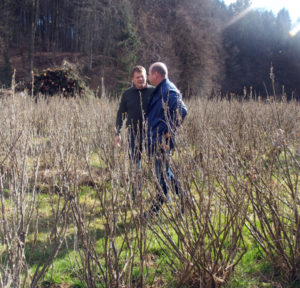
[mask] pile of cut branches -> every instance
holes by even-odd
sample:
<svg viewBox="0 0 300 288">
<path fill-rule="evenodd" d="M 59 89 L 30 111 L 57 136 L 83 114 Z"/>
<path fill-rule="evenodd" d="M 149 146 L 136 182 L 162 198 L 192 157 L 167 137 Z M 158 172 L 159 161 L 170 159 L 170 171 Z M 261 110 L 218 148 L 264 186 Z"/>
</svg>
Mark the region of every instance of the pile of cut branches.
<svg viewBox="0 0 300 288">
<path fill-rule="evenodd" d="M 28 91 L 33 88 L 34 95 L 42 94 L 51 96 L 56 95 L 61 95 L 65 97 L 73 97 L 78 95 L 82 96 L 88 93 L 89 89 L 87 87 L 85 82 L 78 74 L 75 68 L 70 64 L 66 65 L 65 62 L 61 67 L 49 68 L 43 70 L 39 72 L 35 72 L 33 80 L 34 84 L 32 88 L 32 81 L 27 84 Z"/>
</svg>

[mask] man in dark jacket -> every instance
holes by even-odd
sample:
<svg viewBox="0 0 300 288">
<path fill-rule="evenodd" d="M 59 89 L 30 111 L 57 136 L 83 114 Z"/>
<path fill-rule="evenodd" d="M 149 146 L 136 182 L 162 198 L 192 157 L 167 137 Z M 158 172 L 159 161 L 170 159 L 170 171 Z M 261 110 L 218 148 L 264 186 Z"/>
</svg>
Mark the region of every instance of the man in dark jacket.
<svg viewBox="0 0 300 288">
<path fill-rule="evenodd" d="M 168 186 L 164 174 L 166 173 L 169 183 L 174 188 L 176 193 L 180 196 L 182 214 L 184 211 L 184 201 L 185 193 L 180 187 L 175 176 L 172 172 L 169 165 L 169 158 L 174 147 L 176 134 L 176 129 L 180 126 L 187 114 L 187 109 L 182 99 L 180 92 L 173 83 L 169 81 L 167 68 L 165 64 L 160 62 L 156 62 L 149 67 L 148 79 L 151 84 L 156 87 L 148 104 L 146 117 L 147 119 L 147 135 L 148 151 L 149 155 L 154 157 L 156 176 L 164 194 L 158 192 L 156 199 L 153 200 L 151 208 L 149 212 L 153 214 L 157 214 L 161 206 L 168 198 Z"/>
<path fill-rule="evenodd" d="M 130 147 L 129 156 L 131 162 L 133 166 L 133 172 L 139 172 L 141 168 L 141 154 L 143 138 L 144 115 L 145 115 L 149 98 L 154 89 L 155 88 L 147 84 L 146 75 L 146 71 L 144 67 L 138 65 L 133 68 L 131 76 L 132 78 L 132 87 L 128 89 L 123 93 L 117 114 L 116 123 L 116 136 L 115 140 L 117 145 L 119 146 L 121 142 L 121 137 L 120 132 L 124 120 L 126 117 L 126 125 L 128 129 L 128 139 Z M 135 189 L 133 189 L 133 199 L 135 196 Z M 137 184 L 140 181 L 136 181 Z"/>
</svg>

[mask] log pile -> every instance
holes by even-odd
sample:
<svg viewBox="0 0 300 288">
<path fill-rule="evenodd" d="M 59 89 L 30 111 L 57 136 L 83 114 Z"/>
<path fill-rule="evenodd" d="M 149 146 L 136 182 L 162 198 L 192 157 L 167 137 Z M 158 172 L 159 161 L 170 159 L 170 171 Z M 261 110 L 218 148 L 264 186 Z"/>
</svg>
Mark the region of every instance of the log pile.
<svg viewBox="0 0 300 288">
<path fill-rule="evenodd" d="M 45 69 L 40 72 L 34 72 L 34 82 L 33 91 L 34 95 L 42 94 L 50 96 L 57 95 L 61 95 L 65 97 L 83 96 L 87 91 L 88 89 L 85 83 L 78 75 L 70 65 L 63 65 L 62 67 L 50 68 Z M 27 88 L 30 92 L 32 89 L 32 82 L 28 82 Z"/>
</svg>

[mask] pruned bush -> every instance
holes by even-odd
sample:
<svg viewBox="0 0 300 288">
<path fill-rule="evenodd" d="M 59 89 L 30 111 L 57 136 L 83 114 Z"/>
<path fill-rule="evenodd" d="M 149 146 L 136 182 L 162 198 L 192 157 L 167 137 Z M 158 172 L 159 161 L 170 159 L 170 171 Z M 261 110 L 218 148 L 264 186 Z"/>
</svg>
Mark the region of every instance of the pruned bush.
<svg viewBox="0 0 300 288">
<path fill-rule="evenodd" d="M 114 142 L 114 131 L 117 102 L 108 99 L 52 97 L 48 99 L 20 96 L 13 93 L 0 99 L 2 111 L 0 118 L 0 242 L 0 284 L 4 287 L 38 286 L 44 280 L 51 281 L 51 273 L 47 273 L 61 252 L 68 254 L 71 273 L 85 287 L 226 287 L 236 275 L 237 269 L 250 241 L 260 248 L 262 259 L 270 264 L 272 281 L 288 287 L 299 282 L 299 154 L 299 104 L 295 102 L 267 102 L 194 99 L 188 100 L 189 115 L 178 133 L 177 146 L 170 164 L 185 191 L 182 202 L 169 182 L 170 200 L 162 206 L 158 215 L 151 218 L 144 216 L 160 189 L 156 179 L 153 161 L 143 152 L 141 173 L 131 164 L 128 155 L 127 131 L 123 129 L 123 144 L 118 149 Z M 139 188 L 139 181 L 143 182 L 136 198 L 132 199 L 131 187 Z M 181 208 L 184 203 L 184 214 Z"/>
</svg>

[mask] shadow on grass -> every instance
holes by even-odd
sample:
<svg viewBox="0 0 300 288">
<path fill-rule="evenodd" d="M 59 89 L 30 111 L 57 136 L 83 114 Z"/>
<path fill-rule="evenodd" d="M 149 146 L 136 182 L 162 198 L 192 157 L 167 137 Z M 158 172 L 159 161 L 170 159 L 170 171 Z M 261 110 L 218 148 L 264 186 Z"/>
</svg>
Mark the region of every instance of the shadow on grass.
<svg viewBox="0 0 300 288">
<path fill-rule="evenodd" d="M 50 244 L 49 246 L 46 239 L 45 241 L 39 240 L 36 241 L 32 240 L 26 243 L 25 252 L 26 262 L 30 265 L 28 266 L 33 266 L 39 264 L 45 264 L 51 256 L 54 248 Z M 61 247 L 54 260 L 62 259 L 66 257 L 66 255 L 75 250 L 69 248 L 74 246 L 74 241 L 78 242 L 75 238 L 74 234 L 69 235 L 65 238 Z M 109 236 L 104 229 L 97 228 L 90 231 L 90 235 L 94 238 L 95 242 Z M 130 229 L 134 229 L 133 223 L 127 222 L 125 224 L 121 223 L 116 224 L 118 228 L 117 230 L 116 237 L 120 236 Z M 81 249 L 80 242 L 79 240 L 79 246 L 77 249 Z"/>
<path fill-rule="evenodd" d="M 47 245 L 46 241 L 37 240 L 35 244 L 33 240 L 28 242 L 27 243 L 25 249 L 25 254 L 26 262 L 30 265 L 28 266 L 33 266 L 39 264 L 46 264 L 49 258 L 52 254 L 54 249 L 51 245 Z M 74 249 L 69 247 L 74 247 L 74 242 L 78 241 L 73 234 L 66 237 L 65 238 L 62 245 L 59 250 L 54 260 L 64 259 L 68 254 L 74 251 Z M 90 232 L 94 234 L 96 241 L 105 237 L 105 230 L 98 228 Z M 78 247 L 75 248 L 81 249 L 80 242 Z"/>
</svg>

